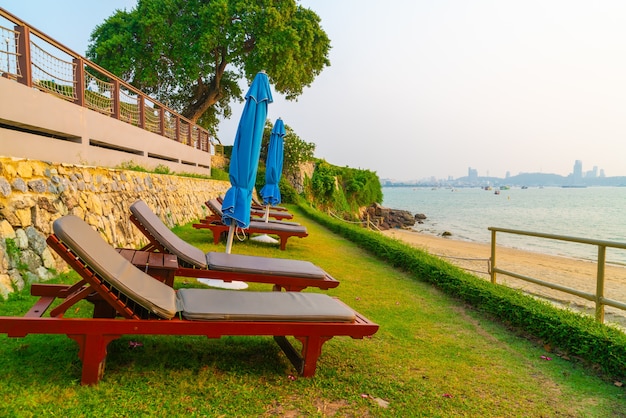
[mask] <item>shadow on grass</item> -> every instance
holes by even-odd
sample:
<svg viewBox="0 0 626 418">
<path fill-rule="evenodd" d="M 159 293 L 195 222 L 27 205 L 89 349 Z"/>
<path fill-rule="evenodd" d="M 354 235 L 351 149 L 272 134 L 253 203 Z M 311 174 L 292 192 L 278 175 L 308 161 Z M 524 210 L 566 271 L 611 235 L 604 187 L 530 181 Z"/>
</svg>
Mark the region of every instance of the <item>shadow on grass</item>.
<svg viewBox="0 0 626 418">
<path fill-rule="evenodd" d="M 217 372 L 240 372 L 249 375 L 260 375 L 284 373 L 291 367 L 271 337 L 224 337 L 218 340 L 194 336 L 126 336 L 110 343 L 109 354 L 107 358 L 107 374 L 127 370 L 132 373 L 153 372 L 161 370 L 188 370 L 196 373 L 207 368 L 213 369 Z"/>
<path fill-rule="evenodd" d="M 124 375 L 136 377 L 146 374 L 151 375 L 169 371 L 187 371 L 193 374 L 209 369 L 213 373 L 233 373 L 254 376 L 295 374 L 295 372 L 271 337 L 224 337 L 218 340 L 204 337 L 172 336 L 125 336 L 109 343 L 104 382 L 107 378 L 116 379 Z M 0 362 L 4 381 L 20 387 L 29 387 L 43 381 L 64 386 L 71 382 L 79 384 L 82 364 L 78 356 L 78 345 L 66 336 L 58 335 L 30 335 L 24 338 L 14 338 L 0 337 L 0 354 L 2 358 Z"/>
</svg>

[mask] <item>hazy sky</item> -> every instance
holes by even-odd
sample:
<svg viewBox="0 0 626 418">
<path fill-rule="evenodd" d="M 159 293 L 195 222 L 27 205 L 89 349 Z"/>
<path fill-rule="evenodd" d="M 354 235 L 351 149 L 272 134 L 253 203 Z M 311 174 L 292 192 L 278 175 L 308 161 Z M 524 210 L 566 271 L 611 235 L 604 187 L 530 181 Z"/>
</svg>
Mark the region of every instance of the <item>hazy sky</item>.
<svg viewBox="0 0 626 418">
<path fill-rule="evenodd" d="M 504 177 L 505 173 L 534 172 L 570 174 L 576 159 L 582 160 L 584 172 L 597 165 L 607 176 L 626 175 L 626 0 L 389 0 L 309 0 L 299 2 L 317 12 L 332 43 L 330 64 L 296 102 L 287 102 L 276 92 L 268 116 L 273 121 L 280 116 L 303 140 L 317 144 L 316 156 L 336 165 L 372 169 L 381 177 L 401 180 L 466 176 L 468 167 L 477 168 L 479 175 Z M 92 29 L 117 9 L 131 8 L 137 3 L 133 0 L 0 0 L 0 6 L 78 53 L 84 54 Z M 221 123 L 219 133 L 223 144 L 232 144 L 243 104 L 234 103 L 232 120 Z"/>
</svg>

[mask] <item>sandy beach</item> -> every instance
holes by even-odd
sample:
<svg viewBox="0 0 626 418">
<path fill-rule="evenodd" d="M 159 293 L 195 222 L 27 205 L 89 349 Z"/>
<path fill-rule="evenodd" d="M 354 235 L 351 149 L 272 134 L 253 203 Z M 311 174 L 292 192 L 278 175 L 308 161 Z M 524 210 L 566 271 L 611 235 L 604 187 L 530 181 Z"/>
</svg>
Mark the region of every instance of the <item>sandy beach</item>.
<svg viewBox="0 0 626 418">
<path fill-rule="evenodd" d="M 595 293 L 596 285 L 597 264 L 595 262 L 514 249 L 498 246 L 496 254 L 496 260 L 498 268 L 546 281 L 589 293 Z M 399 229 L 391 229 L 382 233 L 388 236 L 400 240 L 430 253 L 488 280 L 490 249 L 490 244 L 463 241 Z M 560 305 L 568 306 L 573 309 L 582 310 L 594 315 L 595 303 L 579 297 L 504 275 L 499 273 L 496 282 L 521 289 L 531 294 L 545 298 Z M 605 272 L 605 297 L 626 304 L 626 267 L 607 264 Z M 610 307 L 605 307 L 605 321 L 626 326 L 626 311 Z"/>
</svg>

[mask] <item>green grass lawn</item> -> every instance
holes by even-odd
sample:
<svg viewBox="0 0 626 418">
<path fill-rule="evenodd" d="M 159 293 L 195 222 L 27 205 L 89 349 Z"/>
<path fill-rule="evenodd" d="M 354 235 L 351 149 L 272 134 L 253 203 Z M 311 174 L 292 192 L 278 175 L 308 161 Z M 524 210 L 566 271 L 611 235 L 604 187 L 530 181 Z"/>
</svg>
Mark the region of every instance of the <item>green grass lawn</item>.
<svg viewBox="0 0 626 418">
<path fill-rule="evenodd" d="M 0 416 L 289 416 L 373 416 L 566 417 L 626 417 L 626 390 L 598 377 L 594 371 L 554 355 L 432 287 L 392 268 L 346 240 L 307 220 L 295 207 L 290 207 L 309 230 L 309 238 L 290 238 L 285 252 L 268 245 L 247 241 L 234 243 L 233 253 L 312 260 L 342 282 L 338 288 L 327 291 L 380 325 L 379 333 L 362 341 L 340 336 L 325 343 L 315 378 L 294 378 L 292 366 L 270 337 L 231 337 L 214 340 L 198 337 L 126 336 L 110 344 L 105 375 L 98 387 L 80 387 L 80 364 L 75 343 L 67 337 L 32 335 L 16 340 L 0 335 Z M 213 246 L 209 230 L 195 230 L 190 225 L 174 228 L 177 235 L 206 251 L 224 251 L 224 244 Z M 20 315 L 34 303 L 26 291 L 0 304 L 0 315 Z M 70 314 L 88 316 L 90 305 L 82 302 Z M 177 278 L 176 286 L 198 286 L 194 279 Z M 271 285 L 251 284 L 249 289 L 270 291 Z M 59 277 L 58 282 L 73 282 L 76 275 Z"/>
</svg>

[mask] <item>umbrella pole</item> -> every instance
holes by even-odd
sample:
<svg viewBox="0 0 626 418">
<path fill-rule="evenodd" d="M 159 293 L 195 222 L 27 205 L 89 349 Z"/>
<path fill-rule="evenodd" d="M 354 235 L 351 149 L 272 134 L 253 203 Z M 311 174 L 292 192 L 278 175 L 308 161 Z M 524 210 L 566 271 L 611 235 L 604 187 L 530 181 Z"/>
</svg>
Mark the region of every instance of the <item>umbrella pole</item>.
<svg viewBox="0 0 626 418">
<path fill-rule="evenodd" d="M 275 239 L 266 234 L 264 234 L 251 238 L 251 240 L 259 242 L 275 244 L 279 242 Z M 269 224 L 269 216 L 270 206 L 268 203 L 265 208 L 264 222 Z"/>
<path fill-rule="evenodd" d="M 230 254 L 231 252 L 234 235 L 234 233 L 236 226 L 234 223 L 236 221 L 232 220 L 229 228 L 226 246 L 225 253 Z"/>
</svg>

